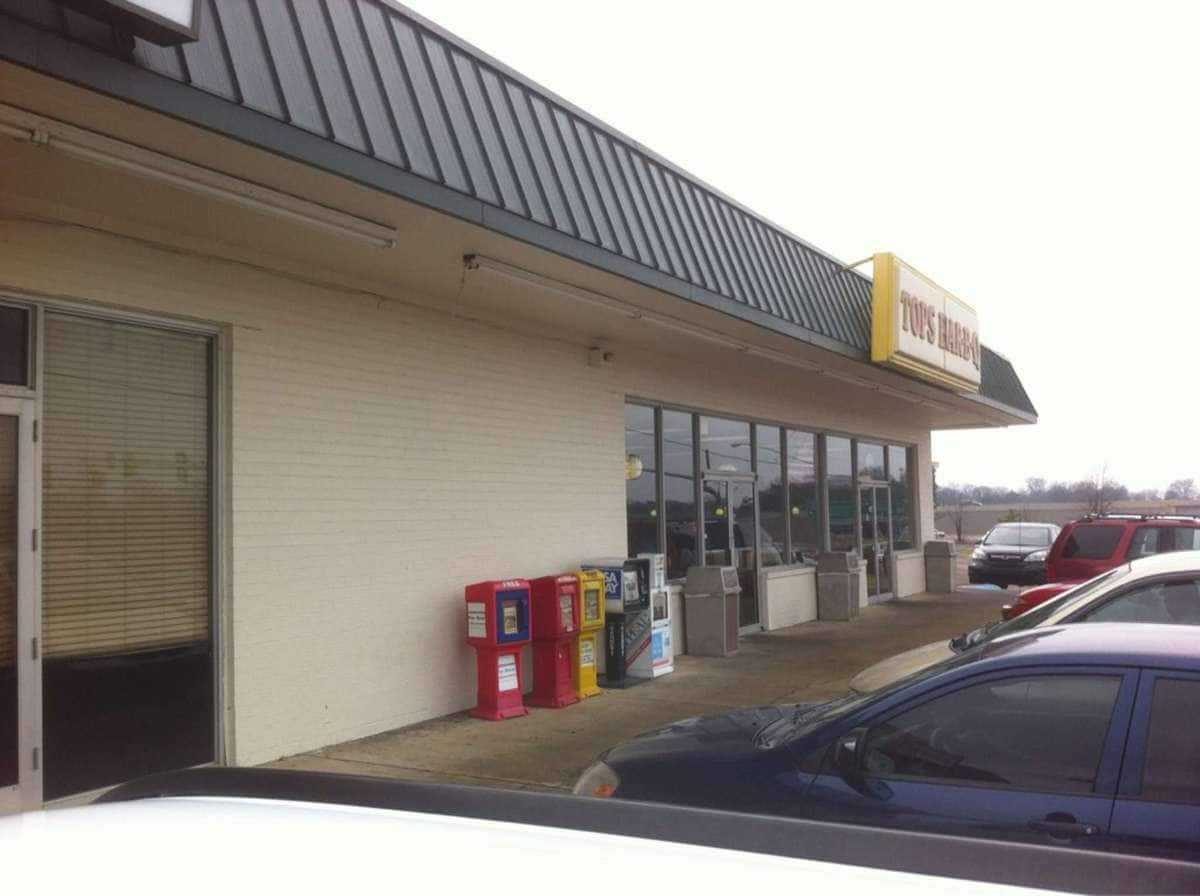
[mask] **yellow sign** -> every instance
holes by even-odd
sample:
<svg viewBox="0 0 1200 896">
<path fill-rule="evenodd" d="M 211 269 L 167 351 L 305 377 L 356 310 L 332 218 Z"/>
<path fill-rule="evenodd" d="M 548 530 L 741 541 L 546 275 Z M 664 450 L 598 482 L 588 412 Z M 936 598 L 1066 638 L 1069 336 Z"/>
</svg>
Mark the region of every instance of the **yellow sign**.
<svg viewBox="0 0 1200 896">
<path fill-rule="evenodd" d="M 904 371 L 957 391 L 978 392 L 980 383 L 981 350 L 978 316 L 974 309 L 889 252 L 874 255 L 872 317 L 872 361 Z"/>
</svg>

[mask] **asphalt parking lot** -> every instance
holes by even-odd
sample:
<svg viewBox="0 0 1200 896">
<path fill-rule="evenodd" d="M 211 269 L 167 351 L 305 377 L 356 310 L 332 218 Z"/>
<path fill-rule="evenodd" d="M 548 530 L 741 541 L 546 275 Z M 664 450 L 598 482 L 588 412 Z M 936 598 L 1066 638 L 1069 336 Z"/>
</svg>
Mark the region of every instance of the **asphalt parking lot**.
<svg viewBox="0 0 1200 896">
<path fill-rule="evenodd" d="M 462 713 L 276 761 L 273 766 L 399 778 L 435 780 L 532 789 L 566 790 L 601 751 L 640 732 L 684 717 L 719 712 L 740 706 L 820 700 L 844 693 L 850 680 L 860 669 L 902 650 L 953 635 L 998 617 L 1005 592 L 964 590 L 948 595 L 921 594 L 868 608 L 853 622 L 812 622 L 743 639 L 739 652 L 730 658 L 677 657 L 675 673 L 625 691 L 611 691 L 563 709 L 531 709 L 529 716 L 497 723 L 479 720 Z"/>
</svg>

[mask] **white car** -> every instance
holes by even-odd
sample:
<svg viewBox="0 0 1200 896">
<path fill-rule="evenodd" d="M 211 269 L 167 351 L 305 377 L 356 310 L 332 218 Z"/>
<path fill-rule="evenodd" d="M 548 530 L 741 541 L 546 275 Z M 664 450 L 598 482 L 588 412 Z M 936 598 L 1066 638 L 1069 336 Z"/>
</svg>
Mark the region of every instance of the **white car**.
<svg viewBox="0 0 1200 896">
<path fill-rule="evenodd" d="M 865 669 L 852 679 L 849 689 L 856 693 L 869 693 L 986 642 L 1035 627 L 1087 622 L 1119 622 L 1200 625 L 1200 551 L 1177 551 L 1149 556 L 1107 571 L 1009 620 L 992 623 L 948 640 L 933 642 L 896 655 Z"/>
<path fill-rule="evenodd" d="M 1057 890 L 1155 891 L 1200 889 L 1200 865 L 1087 852 L 670 806 L 589 800 L 570 796 L 278 770 L 213 768 L 180 772 L 116 788 L 120 800 L 74 808 L 43 810 L 0 819 L 0 846 L 4 879 L 14 892 L 154 894 L 227 893 L 336 894 L 409 892 L 560 894 L 565 891 L 622 890 L 727 894 L 745 892 L 936 894 L 1031 893 L 1026 881 Z"/>
</svg>

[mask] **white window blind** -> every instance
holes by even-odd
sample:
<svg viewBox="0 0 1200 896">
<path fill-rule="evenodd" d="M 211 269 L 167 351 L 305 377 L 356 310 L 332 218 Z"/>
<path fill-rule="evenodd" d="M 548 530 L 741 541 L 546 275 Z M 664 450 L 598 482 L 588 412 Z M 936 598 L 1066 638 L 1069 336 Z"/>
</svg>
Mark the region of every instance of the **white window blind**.
<svg viewBox="0 0 1200 896">
<path fill-rule="evenodd" d="M 15 661 L 16 618 L 17 606 L 17 519 L 18 467 L 17 463 L 18 417 L 0 415 L 0 687 L 4 686 L 4 670 L 11 669 Z M 8 719 L 0 718 L 0 724 L 8 723 Z"/>
<path fill-rule="evenodd" d="M 46 657 L 123 653 L 210 640 L 209 394 L 208 340 L 200 336 L 49 313 L 46 318 L 43 468 L 43 637 Z"/>
</svg>

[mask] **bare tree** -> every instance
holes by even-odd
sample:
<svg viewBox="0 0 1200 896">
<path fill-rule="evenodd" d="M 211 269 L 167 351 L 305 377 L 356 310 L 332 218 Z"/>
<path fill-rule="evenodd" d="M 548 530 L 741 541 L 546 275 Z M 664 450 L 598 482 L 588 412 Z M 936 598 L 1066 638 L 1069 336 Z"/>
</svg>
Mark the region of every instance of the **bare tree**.
<svg viewBox="0 0 1200 896">
<path fill-rule="evenodd" d="M 954 528 L 956 541 L 962 544 L 966 509 L 971 506 L 978 506 L 980 502 L 971 498 L 975 491 L 973 486 L 961 486 L 953 489 L 953 499 L 946 509 L 948 515 Z"/>
<path fill-rule="evenodd" d="M 1079 482 L 1074 488 L 1078 499 L 1084 503 L 1088 513 L 1095 514 L 1104 514 L 1109 512 L 1117 494 L 1117 489 L 1107 478 L 1107 464 L 1101 467 L 1099 472 L 1086 479 Z"/>
<path fill-rule="evenodd" d="M 1046 479 L 1039 477 L 1028 477 L 1025 483 L 1028 500 L 1032 501 L 1036 501 L 1042 498 L 1045 493 L 1047 484 Z"/>
<path fill-rule="evenodd" d="M 1166 490 L 1165 497 L 1168 500 L 1194 500 L 1197 495 L 1197 489 L 1195 480 L 1191 478 L 1172 481 Z"/>
</svg>

